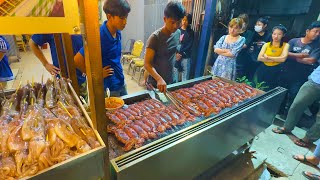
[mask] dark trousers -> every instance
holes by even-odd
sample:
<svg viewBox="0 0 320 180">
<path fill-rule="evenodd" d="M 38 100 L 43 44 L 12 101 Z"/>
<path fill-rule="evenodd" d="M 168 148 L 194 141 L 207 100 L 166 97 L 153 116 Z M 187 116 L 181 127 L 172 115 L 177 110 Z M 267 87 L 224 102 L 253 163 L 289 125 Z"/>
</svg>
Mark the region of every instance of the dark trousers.
<svg viewBox="0 0 320 180">
<path fill-rule="evenodd" d="M 237 58 L 236 69 L 236 74 L 237 78 L 241 78 L 244 76 L 246 76 L 249 81 L 253 81 L 253 78 L 256 71 L 258 67 L 258 66 L 262 63 L 256 60 L 258 59 L 252 59 L 252 58 L 248 51 L 244 51 L 244 52 L 241 51 L 238 56 Z"/>
<path fill-rule="evenodd" d="M 281 75 L 282 83 L 281 81 L 281 86 L 286 88 L 288 91 L 287 97 L 285 103 L 284 103 L 288 109 L 289 108 L 294 100 L 303 84 L 308 81 L 308 76 L 313 72 L 314 68 L 313 66 L 309 65 L 307 65 L 291 61 L 288 61 L 284 63 L 283 72 Z"/>
<path fill-rule="evenodd" d="M 281 64 L 274 66 L 267 66 L 263 63 L 261 63 L 261 64 L 258 68 L 256 72 L 257 79 L 258 83 L 264 82 L 266 83 L 265 85 L 269 87 L 265 89 L 267 91 L 272 89 L 278 86 L 279 86 L 280 79 L 280 75 L 282 70 L 282 64 Z"/>
</svg>

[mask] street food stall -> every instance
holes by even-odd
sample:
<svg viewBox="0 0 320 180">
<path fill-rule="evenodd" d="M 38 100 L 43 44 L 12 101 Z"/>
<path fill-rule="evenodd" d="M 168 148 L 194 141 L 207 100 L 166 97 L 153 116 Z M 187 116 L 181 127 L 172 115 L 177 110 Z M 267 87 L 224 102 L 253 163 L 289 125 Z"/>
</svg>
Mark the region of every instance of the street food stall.
<svg viewBox="0 0 320 180">
<path fill-rule="evenodd" d="M 97 130 L 97 117 L 100 115 L 92 115 L 93 119 L 90 118 L 78 97 L 78 89 L 73 58 L 71 38 L 70 34 L 80 34 L 80 24 L 78 4 L 79 2 L 81 7 L 91 7 L 97 11 L 98 7 L 96 7 L 94 2 L 85 2 L 74 0 L 59 0 L 51 7 L 45 7 L 48 15 L 53 14 L 48 11 L 57 11 L 57 3 L 62 4 L 63 9 L 60 17 L 45 17 L 41 15 L 37 17 L 31 15 L 27 16 L 9 16 L 8 14 L 0 16 L 0 22 L 4 28 L 0 29 L 0 34 L 4 35 L 27 34 L 54 34 L 58 57 L 61 70 L 60 78 L 53 77 L 47 81 L 35 82 L 32 78 L 27 82 L 21 82 L 17 89 L 12 91 L 6 91 L 1 93 L 1 106 L 0 138 L 1 142 L 0 159 L 0 179 L 97 179 L 106 177 L 104 160 L 105 158 L 106 146 Z M 88 87 L 92 87 L 92 83 L 101 84 L 103 78 L 90 78 Z M 91 90 L 93 99 L 90 100 L 95 104 L 95 97 L 99 98 L 98 93 L 94 93 L 94 87 L 89 89 Z M 87 34 L 98 34 L 98 28 Z M 102 77 L 101 68 L 97 68 L 96 72 Z M 87 9 L 81 8 L 82 15 L 91 13 L 83 13 Z M 94 43 L 99 46 L 99 37 Z M 97 113 L 94 106 L 90 111 Z M 101 105 L 101 111 L 104 115 L 104 109 Z M 101 89 L 101 98 L 104 91 Z M 90 44 L 91 40 L 85 42 Z M 63 63 L 66 58 L 66 65 Z M 68 73 L 68 79 L 65 78 Z M 91 72 L 90 68 L 87 72 Z"/>
</svg>

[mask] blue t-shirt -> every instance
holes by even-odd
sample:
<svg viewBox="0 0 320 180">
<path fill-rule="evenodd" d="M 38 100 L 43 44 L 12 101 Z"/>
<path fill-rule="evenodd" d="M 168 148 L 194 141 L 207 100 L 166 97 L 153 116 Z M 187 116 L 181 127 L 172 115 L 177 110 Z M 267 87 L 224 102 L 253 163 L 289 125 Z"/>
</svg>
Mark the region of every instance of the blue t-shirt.
<svg viewBox="0 0 320 180">
<path fill-rule="evenodd" d="M 319 85 L 320 85 L 320 66 L 318 66 L 312 73 L 309 77 L 312 81 Z"/>
<path fill-rule="evenodd" d="M 109 88 L 111 92 L 112 91 L 116 91 L 121 89 L 124 85 L 124 80 L 123 69 L 120 61 L 121 55 L 121 32 L 119 31 L 116 32 L 116 38 L 113 38 L 106 25 L 107 21 L 106 20 L 100 28 L 101 50 L 102 59 L 102 63 L 103 67 L 110 65 L 114 70 L 114 71 L 113 75 L 106 78 L 104 78 L 104 89 Z M 83 57 L 84 55 L 84 48 L 82 48 L 79 52 Z"/>
<path fill-rule="evenodd" d="M 9 81 L 13 79 L 13 74 L 11 68 L 10 68 L 7 55 L 5 54 L 0 62 L 0 82 L 2 82 Z M 2 35 L 1 37 L 0 35 L 0 52 L 5 53 L 10 49 L 9 44 Z"/>
<path fill-rule="evenodd" d="M 39 46 L 41 46 L 46 43 L 49 43 L 50 47 L 51 54 L 53 63 L 54 66 L 59 67 L 58 59 L 56 50 L 56 46 L 54 40 L 54 36 L 51 34 L 35 34 L 32 36 L 32 40 Z M 72 41 L 73 50 L 74 56 L 83 46 L 82 35 L 72 35 L 71 37 Z M 84 74 L 78 69 L 76 69 L 76 73 L 79 85 L 83 84 L 86 80 L 86 77 L 82 75 Z"/>
</svg>

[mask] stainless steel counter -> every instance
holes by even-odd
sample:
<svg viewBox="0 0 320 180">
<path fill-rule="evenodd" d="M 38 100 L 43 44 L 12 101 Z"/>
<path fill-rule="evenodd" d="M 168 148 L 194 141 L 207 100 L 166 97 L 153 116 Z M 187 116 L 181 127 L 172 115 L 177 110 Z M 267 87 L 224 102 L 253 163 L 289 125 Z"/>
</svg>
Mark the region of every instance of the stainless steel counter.
<svg viewBox="0 0 320 180">
<path fill-rule="evenodd" d="M 119 157 L 111 160 L 112 178 L 121 180 L 126 179 L 135 179 L 139 180 L 146 179 L 192 179 L 214 165 L 252 139 L 265 129 L 271 125 L 276 114 L 285 95 L 286 89 L 279 87 L 265 93 L 261 92 L 257 97 L 247 100 L 231 108 L 225 109 L 217 115 L 213 115 L 185 128 L 150 143 L 138 149 L 134 150 Z M 189 87 L 194 84 L 208 79 L 208 77 L 204 77 L 182 83 L 169 86 L 168 89 L 172 90 L 184 87 Z M 133 97 L 127 97 L 132 99 Z"/>
</svg>

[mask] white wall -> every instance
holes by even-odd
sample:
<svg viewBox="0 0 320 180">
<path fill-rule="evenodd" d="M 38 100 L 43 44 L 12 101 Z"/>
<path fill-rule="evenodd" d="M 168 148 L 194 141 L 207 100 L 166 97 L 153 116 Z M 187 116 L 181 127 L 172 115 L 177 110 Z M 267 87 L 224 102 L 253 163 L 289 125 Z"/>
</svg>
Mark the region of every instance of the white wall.
<svg viewBox="0 0 320 180">
<path fill-rule="evenodd" d="M 144 40 L 144 0 L 127 0 L 129 3 L 131 7 L 131 11 L 128 16 L 126 28 L 122 31 L 122 48 L 125 48 L 126 43 L 128 39 L 132 39 L 145 41 Z M 103 12 L 103 8 L 104 0 L 101 0 L 101 7 L 102 17 L 100 23 L 101 23 L 106 20 L 107 20 L 105 13 Z"/>
<path fill-rule="evenodd" d="M 126 28 L 122 31 L 122 47 L 125 48 L 126 43 L 128 39 L 132 39 L 145 41 L 144 40 L 144 0 L 127 0 L 130 4 L 131 8 L 131 12 L 130 12 L 128 17 L 127 22 Z"/>
<path fill-rule="evenodd" d="M 127 0 L 129 3 L 131 7 L 131 11 L 128 16 L 126 28 L 122 31 L 122 47 L 124 50 L 127 40 L 130 39 L 140 40 L 144 41 L 144 0 Z M 100 23 L 105 22 L 103 21 L 107 20 L 105 13 L 103 11 L 103 5 L 105 0 L 101 0 L 101 7 L 102 17 Z"/>
<path fill-rule="evenodd" d="M 101 15 L 100 24 L 101 24 L 106 20 L 107 20 L 106 16 L 103 10 L 103 5 L 105 1 L 106 0 L 100 0 L 101 5 L 100 8 L 101 8 L 99 13 L 101 13 Z"/>
</svg>

